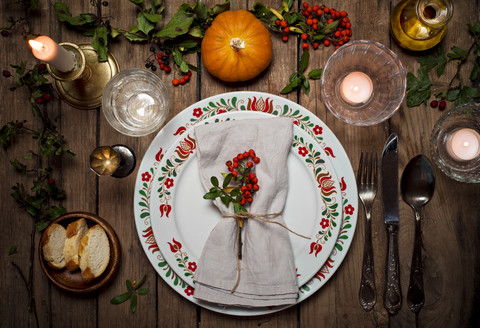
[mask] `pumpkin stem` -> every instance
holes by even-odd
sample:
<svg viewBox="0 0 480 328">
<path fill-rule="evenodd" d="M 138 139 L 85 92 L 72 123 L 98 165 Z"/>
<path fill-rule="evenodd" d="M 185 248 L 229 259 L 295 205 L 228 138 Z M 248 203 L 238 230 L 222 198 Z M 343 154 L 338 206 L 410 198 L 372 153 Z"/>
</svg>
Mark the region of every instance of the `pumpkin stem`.
<svg viewBox="0 0 480 328">
<path fill-rule="evenodd" d="M 246 42 L 239 38 L 232 38 L 230 41 L 230 47 L 235 51 L 240 51 L 240 50 L 245 48 Z"/>
</svg>

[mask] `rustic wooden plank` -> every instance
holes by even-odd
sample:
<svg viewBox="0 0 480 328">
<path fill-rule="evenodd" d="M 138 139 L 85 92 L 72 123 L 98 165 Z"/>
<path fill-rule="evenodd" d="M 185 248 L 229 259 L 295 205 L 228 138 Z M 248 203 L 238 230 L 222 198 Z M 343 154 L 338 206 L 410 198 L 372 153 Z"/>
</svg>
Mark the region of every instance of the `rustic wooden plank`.
<svg viewBox="0 0 480 328">
<path fill-rule="evenodd" d="M 366 313 L 360 305 L 358 300 L 363 252 L 365 221 L 364 211 L 360 201 L 356 210 L 358 214 L 357 225 L 354 238 L 346 257 L 332 278 L 309 300 L 302 305 L 301 314 L 301 323 L 313 328 L 318 322 L 328 326 L 337 326 L 341 327 L 354 326 L 360 322 L 366 327 L 386 327 L 388 323 L 388 317 L 383 309 L 382 300 L 385 253 L 382 249 L 386 242 L 385 231 L 381 214 L 380 198 L 378 193 L 374 204 L 372 220 L 372 237 L 374 245 L 374 257 L 377 294 L 377 304 L 372 312 Z M 357 172 L 358 162 L 362 151 L 375 151 L 380 157 L 386 133 L 386 123 L 367 127 L 361 127 L 348 124 L 336 118 L 327 108 L 323 102 L 321 96 L 320 81 L 311 82 L 312 89 L 310 95 L 306 96 L 302 94 L 299 103 L 313 111 L 335 134 L 345 149 L 355 173 Z M 330 1 L 324 4 L 339 11 L 346 10 L 352 23 L 352 35 L 351 40 L 372 40 L 388 46 L 389 37 L 388 28 L 362 28 L 372 24 L 370 12 L 375 12 L 378 17 L 389 16 L 389 3 L 378 1 L 346 2 L 336 1 Z M 334 50 L 333 45 L 326 47 L 321 46 L 315 51 L 310 50 L 311 57 L 310 66 L 307 70 L 325 66 L 326 62 Z M 384 20 L 377 20 L 381 26 Z M 333 311 L 336 315 L 332 316 Z"/>
<path fill-rule="evenodd" d="M 24 184 L 28 191 L 31 186 L 32 176 L 23 176 L 15 172 L 9 161 L 16 159 L 28 165 L 31 170 L 39 167 L 35 160 L 24 161 L 23 157 L 28 150 L 37 150 L 39 144 L 28 135 L 17 137 L 13 145 L 7 151 L 1 150 L 0 168 L 2 176 L 1 200 L 0 204 L 2 211 L 2 229 L 3 235 L 0 241 L 1 257 L 0 274 L 2 278 L 0 284 L 0 291 L 2 295 L 2 305 L 0 309 L 0 316 L 4 326 L 36 326 L 36 320 L 34 314 L 30 309 L 30 299 L 26 284 L 23 280 L 22 275 L 28 282 L 32 277 L 35 284 L 34 296 L 38 320 L 48 324 L 50 321 L 48 313 L 50 304 L 49 299 L 49 289 L 47 283 L 40 283 L 47 278 L 39 271 L 37 258 L 37 232 L 33 225 L 33 220 L 24 210 L 19 208 L 11 197 L 11 187 L 17 183 Z M 6 79 L 2 76 L 0 80 L 0 87 L 4 96 L 0 99 L 0 125 L 17 120 L 27 120 L 26 127 L 33 129 L 39 128 L 39 120 L 33 114 L 28 100 L 29 94 L 25 87 L 12 93 L 8 89 L 15 84 L 13 78 Z M 22 35 L 23 28 L 19 26 L 8 38 L 2 37 L 0 63 L 1 70 L 15 71 L 9 65 L 18 65 L 21 61 L 25 61 L 30 69 L 36 62 L 28 48 Z M 27 17 L 21 6 L 11 2 L 1 2 L 0 7 L 0 19 L 1 25 L 7 25 L 9 15 L 15 19 Z M 17 254 L 8 255 L 10 250 L 14 245 L 17 249 Z M 41 24 L 35 23 L 31 28 L 37 28 Z M 33 265 L 33 276 L 30 276 L 30 270 Z M 34 260 L 36 264 L 31 264 L 31 255 Z M 23 315 L 12 315 L 21 312 Z M 45 21 L 45 17 L 40 20 Z"/>
<path fill-rule="evenodd" d="M 65 157 L 61 164 L 61 174 L 58 178 L 64 187 L 67 197 L 64 205 L 69 212 L 76 211 L 96 212 L 96 193 L 95 178 L 88 168 L 88 157 L 96 142 L 96 122 L 99 114 L 94 110 L 83 110 L 72 107 L 63 101 L 57 96 L 59 103 L 55 113 L 58 117 L 59 130 L 64 135 L 69 146 L 77 156 L 69 158 Z M 79 297 L 62 290 L 51 284 L 51 306 L 52 326 L 56 327 L 69 326 L 87 326 L 96 321 L 97 310 L 96 295 L 92 295 L 85 297 Z M 53 38 L 58 42 L 89 43 L 90 39 L 73 30 L 69 29 L 66 25 L 58 21 L 53 8 L 53 2 L 42 3 L 42 12 L 49 15 L 48 24 L 44 24 L 40 32 Z M 65 1 L 74 16 L 87 12 L 96 13 L 98 8 L 90 6 L 90 2 Z M 72 308 L 75 308 L 75 315 L 72 315 Z"/>
</svg>

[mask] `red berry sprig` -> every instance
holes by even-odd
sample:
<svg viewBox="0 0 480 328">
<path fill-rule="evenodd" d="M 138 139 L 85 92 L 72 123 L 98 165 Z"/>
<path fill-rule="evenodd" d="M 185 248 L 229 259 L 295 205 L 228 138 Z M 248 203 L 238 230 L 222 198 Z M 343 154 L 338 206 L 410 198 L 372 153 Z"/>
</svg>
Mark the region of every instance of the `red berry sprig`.
<svg viewBox="0 0 480 328">
<path fill-rule="evenodd" d="M 302 19 L 296 20 L 291 24 L 277 11 L 271 10 L 276 17 L 274 29 L 282 33 L 282 39 L 285 43 L 289 40 L 289 36 L 292 32 L 298 34 L 302 41 L 302 50 L 308 50 L 311 44 L 313 49 L 317 49 L 322 44 L 327 47 L 333 44 L 336 49 L 348 42 L 352 35 L 351 23 L 347 12 L 343 10 L 339 11 L 334 8 L 330 8 L 324 5 L 315 5 L 311 6 L 308 2 L 303 2 L 301 11 Z"/>
<path fill-rule="evenodd" d="M 221 201 L 228 207 L 231 203 L 233 205 L 235 213 L 246 212 L 245 205 L 252 202 L 254 195 L 260 188 L 258 183 L 258 179 L 254 171 L 254 168 L 256 164 L 260 163 L 260 158 L 256 156 L 255 151 L 251 148 L 250 150 L 240 153 L 231 160 L 230 160 L 225 163 L 230 173 L 223 173 L 224 179 L 222 186 L 220 187 L 218 179 L 214 176 L 211 178 L 212 188 L 204 195 L 204 199 L 213 199 L 220 197 Z"/>
</svg>

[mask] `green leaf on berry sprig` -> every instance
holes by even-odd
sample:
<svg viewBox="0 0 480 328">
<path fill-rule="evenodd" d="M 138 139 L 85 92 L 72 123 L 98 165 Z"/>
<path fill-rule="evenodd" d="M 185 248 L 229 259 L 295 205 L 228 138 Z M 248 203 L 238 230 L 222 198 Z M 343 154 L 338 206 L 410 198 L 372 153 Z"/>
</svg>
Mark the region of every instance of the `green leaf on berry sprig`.
<svg viewBox="0 0 480 328">
<path fill-rule="evenodd" d="M 280 92 L 281 94 L 285 94 L 289 93 L 295 89 L 300 88 L 304 93 L 304 94 L 308 95 L 310 91 L 310 82 L 304 74 L 305 71 L 308 66 L 309 60 L 310 55 L 308 50 L 304 50 L 302 54 L 299 64 L 299 70 L 291 74 L 289 78 L 289 82 Z M 320 69 L 315 69 L 311 71 L 307 74 L 308 78 L 315 79 L 320 79 L 323 68 L 318 68 Z"/>
</svg>

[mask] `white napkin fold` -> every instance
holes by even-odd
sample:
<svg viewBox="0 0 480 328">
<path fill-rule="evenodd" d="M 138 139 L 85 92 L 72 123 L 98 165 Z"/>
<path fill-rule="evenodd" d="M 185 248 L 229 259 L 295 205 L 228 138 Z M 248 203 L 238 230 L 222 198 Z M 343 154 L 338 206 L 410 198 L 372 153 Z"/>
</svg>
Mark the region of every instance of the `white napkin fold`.
<svg viewBox="0 0 480 328">
<path fill-rule="evenodd" d="M 272 306 L 295 304 L 298 294 L 298 287 L 292 247 L 287 230 L 279 225 L 252 219 L 245 220 L 244 229 L 243 246 L 239 284 L 233 293 L 230 292 L 237 282 L 237 224 L 234 218 L 222 218 L 209 235 L 201 255 L 195 275 L 195 291 L 194 296 L 198 299 L 221 304 L 251 307 Z M 239 120 L 204 125 L 195 128 L 200 176 L 206 190 L 212 188 L 210 178 L 215 175 L 222 184 L 221 172 L 228 172 L 225 163 L 240 153 L 253 149 L 261 161 L 254 167 L 260 186 L 248 211 L 254 214 L 263 214 L 282 213 L 288 189 L 287 160 L 292 142 L 293 130 L 293 121 L 288 118 L 270 118 L 272 119 Z M 223 215 L 233 214 L 233 206 L 227 207 L 217 198 L 214 202 Z M 279 215 L 267 219 L 285 224 L 283 218 Z"/>
</svg>

